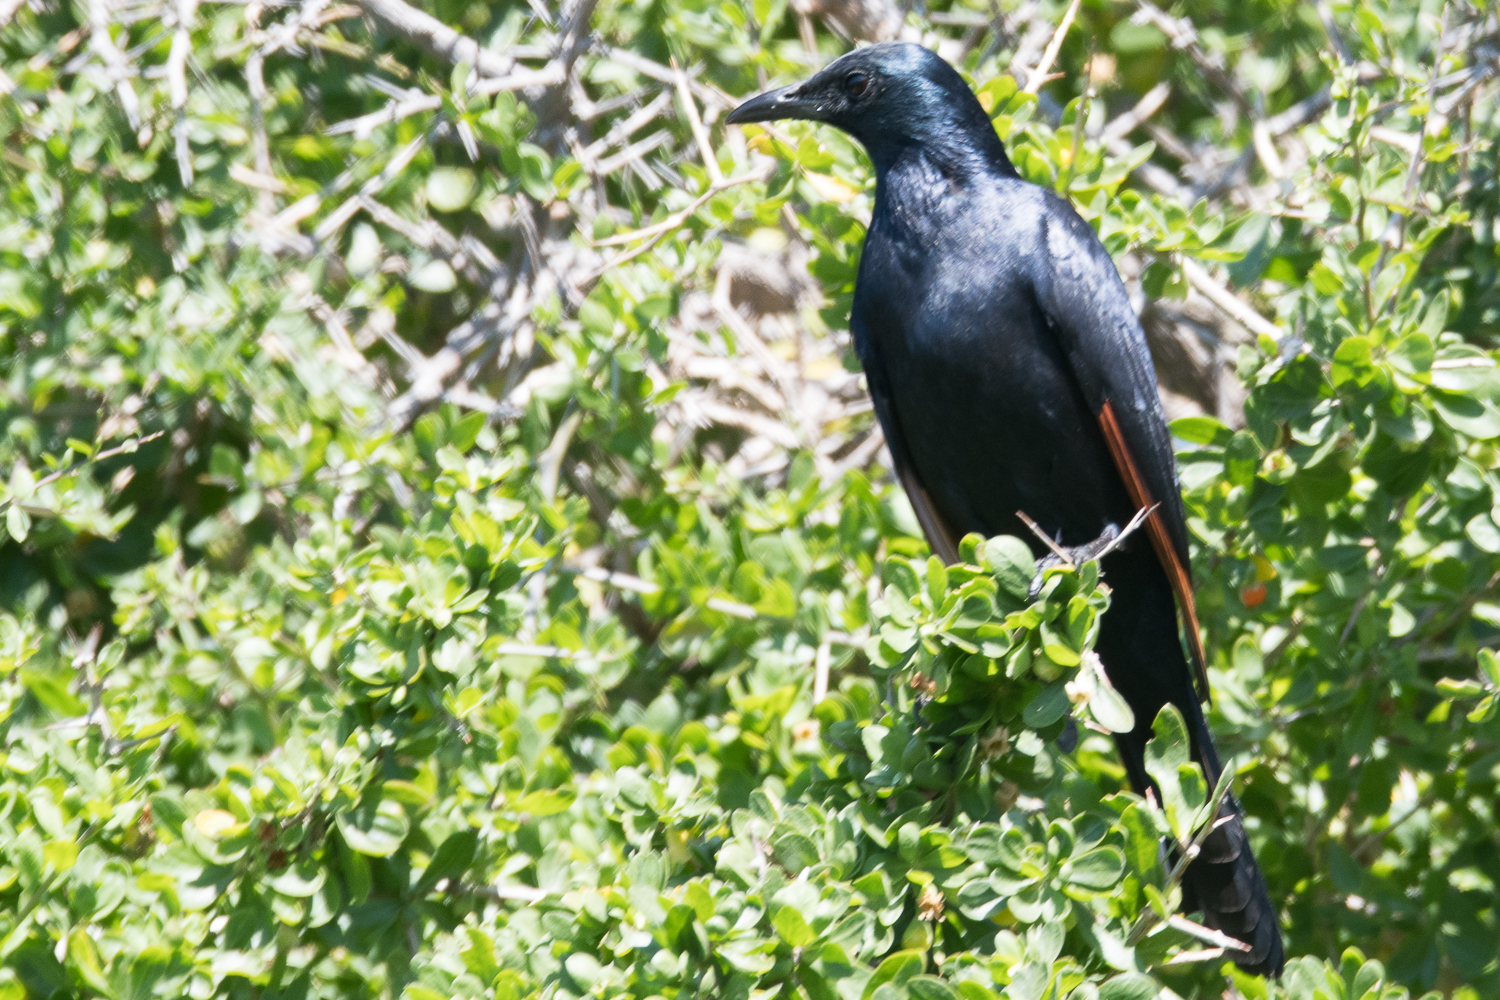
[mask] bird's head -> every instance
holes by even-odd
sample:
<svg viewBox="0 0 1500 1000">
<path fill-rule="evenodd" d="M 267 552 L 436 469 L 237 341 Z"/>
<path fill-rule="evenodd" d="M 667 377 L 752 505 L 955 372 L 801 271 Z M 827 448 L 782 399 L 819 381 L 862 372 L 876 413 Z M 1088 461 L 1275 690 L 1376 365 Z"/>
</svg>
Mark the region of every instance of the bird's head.
<svg viewBox="0 0 1500 1000">
<path fill-rule="evenodd" d="M 850 134 L 864 145 L 879 168 L 903 148 L 962 149 L 991 159 L 997 154 L 1005 172 L 1013 172 L 986 113 L 959 73 L 932 51 L 911 43 L 885 43 L 855 50 L 837 59 L 808 80 L 748 99 L 728 115 L 727 122 L 733 124 L 798 119 L 828 123 Z"/>
</svg>

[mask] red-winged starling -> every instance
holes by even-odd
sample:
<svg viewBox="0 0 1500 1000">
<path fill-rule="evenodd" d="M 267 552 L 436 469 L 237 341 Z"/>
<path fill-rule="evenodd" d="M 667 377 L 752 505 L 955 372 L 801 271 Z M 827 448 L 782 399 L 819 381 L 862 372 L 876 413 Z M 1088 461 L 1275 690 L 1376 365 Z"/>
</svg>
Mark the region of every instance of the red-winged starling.
<svg viewBox="0 0 1500 1000">
<path fill-rule="evenodd" d="M 964 533 L 1018 535 L 1046 554 L 1016 515 L 1024 511 L 1065 546 L 1082 546 L 1155 503 L 1143 531 L 1103 558 L 1101 567 L 1113 593 L 1096 645 L 1108 676 L 1135 713 L 1136 729 L 1115 738 L 1130 780 L 1143 793 L 1152 786 L 1143 762 L 1152 721 L 1167 702 L 1176 706 L 1188 722 L 1196 760 L 1214 783 L 1222 771 L 1179 631 L 1178 611 L 1203 695 L 1208 691 L 1189 572 L 1188 537 L 1174 458 L 1145 338 L 1111 258 L 1090 226 L 1059 195 L 1020 179 L 980 102 L 955 70 L 935 54 L 917 45 L 889 43 L 852 51 L 804 82 L 752 98 L 729 114 L 730 124 L 800 118 L 834 125 L 863 144 L 877 173 L 875 203 L 861 258 L 850 322 L 856 349 L 898 474 L 935 553 L 952 563 Z M 1285 963 L 1277 914 L 1247 840 L 1239 805 L 1231 798 L 1183 880 L 1185 911 L 1202 911 L 1204 923 L 1250 946 L 1229 954 L 1246 970 L 1277 976 Z"/>
</svg>

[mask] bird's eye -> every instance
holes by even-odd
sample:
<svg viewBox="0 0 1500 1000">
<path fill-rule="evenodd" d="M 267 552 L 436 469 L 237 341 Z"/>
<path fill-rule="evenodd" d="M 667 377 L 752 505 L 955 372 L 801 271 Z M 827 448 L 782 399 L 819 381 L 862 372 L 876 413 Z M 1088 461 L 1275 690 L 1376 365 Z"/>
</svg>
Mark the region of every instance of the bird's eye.
<svg viewBox="0 0 1500 1000">
<path fill-rule="evenodd" d="M 844 84 L 847 92 L 850 96 L 857 97 L 864 95 L 870 87 L 870 79 L 867 73 L 856 71 L 848 74 L 845 79 Z"/>
</svg>

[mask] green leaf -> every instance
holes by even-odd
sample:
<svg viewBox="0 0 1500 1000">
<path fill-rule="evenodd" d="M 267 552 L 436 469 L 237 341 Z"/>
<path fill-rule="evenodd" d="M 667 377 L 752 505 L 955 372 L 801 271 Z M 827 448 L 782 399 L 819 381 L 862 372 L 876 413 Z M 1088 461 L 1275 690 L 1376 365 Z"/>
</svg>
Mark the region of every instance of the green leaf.
<svg viewBox="0 0 1500 1000">
<path fill-rule="evenodd" d="M 71 966 L 90 989 L 106 997 L 116 997 L 115 989 L 106 976 L 92 936 L 83 928 L 77 928 L 68 936 L 68 956 Z"/>
<path fill-rule="evenodd" d="M 902 986 L 921 973 L 924 965 L 923 952 L 914 950 L 897 951 L 883 960 L 867 982 L 861 995 L 861 1000 L 871 1000 L 875 995 L 878 988 L 887 983 L 897 986 Z"/>
<path fill-rule="evenodd" d="M 1334 386 L 1341 386 L 1347 383 L 1352 383 L 1359 388 L 1365 385 L 1375 376 L 1375 369 L 1372 361 L 1370 341 L 1364 337 L 1356 336 L 1344 340 L 1335 351 L 1330 373 Z"/>
<path fill-rule="evenodd" d="M 1181 440 L 1191 443 L 1221 447 L 1229 440 L 1233 433 L 1230 429 L 1213 417 L 1205 416 L 1193 416 L 1176 419 L 1170 425 L 1171 433 Z"/>
<path fill-rule="evenodd" d="M 760 950 L 758 946 L 736 940 L 717 949 L 717 954 L 724 958 L 732 968 L 752 976 L 759 976 L 771 970 L 777 964 L 774 958 Z"/>
<path fill-rule="evenodd" d="M 1193 834 L 1193 819 L 1207 797 L 1207 790 L 1200 771 L 1190 760 L 1190 745 L 1185 723 L 1180 712 L 1169 702 L 1159 713 L 1153 724 L 1153 738 L 1145 745 L 1146 770 L 1157 784 L 1161 794 L 1161 803 L 1173 835 L 1184 844 Z"/>
<path fill-rule="evenodd" d="M 1490 401 L 1449 392 L 1435 392 L 1431 396 L 1435 411 L 1444 422 L 1454 429 L 1479 440 L 1488 440 L 1500 436 L 1500 410 Z"/>
<path fill-rule="evenodd" d="M 484 427 L 488 419 L 488 415 L 480 411 L 475 411 L 464 416 L 450 428 L 449 437 L 449 442 L 459 453 L 466 453 L 473 447 L 480 432 Z"/>
<path fill-rule="evenodd" d="M 1436 682 L 1436 686 L 1439 692 L 1450 697 L 1476 697 L 1486 693 L 1483 686 L 1479 681 L 1468 679 L 1458 679 L 1445 677 Z"/>
<path fill-rule="evenodd" d="M 773 850 L 778 861 L 794 875 L 820 861 L 817 847 L 811 839 L 800 834 L 787 834 L 774 841 Z"/>
<path fill-rule="evenodd" d="M 1159 883 L 1166 879 L 1160 856 L 1161 833 L 1158 829 L 1152 812 L 1144 802 L 1135 801 L 1125 808 L 1118 822 L 1125 835 L 1125 847 L 1131 869 L 1147 880 Z"/>
<path fill-rule="evenodd" d="M 372 857 L 387 857 L 399 849 L 411 827 L 405 810 L 397 801 L 368 796 L 357 808 L 336 814 L 335 818 L 337 826 L 345 841 L 355 852 Z"/>
<path fill-rule="evenodd" d="M 426 184 L 426 191 L 429 204 L 436 209 L 443 212 L 453 212 L 465 208 L 472 200 L 477 187 L 476 177 L 472 171 L 464 168 L 438 167 L 429 175 Z"/>
<path fill-rule="evenodd" d="M 297 898 L 311 897 L 321 889 L 326 877 L 325 871 L 308 857 L 295 865 L 289 866 L 281 872 L 267 879 L 267 884 L 278 893 Z"/>
<path fill-rule="evenodd" d="M 442 879 L 460 879 L 473 862 L 478 844 L 478 836 L 473 830 L 461 830 L 447 836 L 435 853 L 414 890 L 417 895 L 430 891 Z"/>
<path fill-rule="evenodd" d="M 813 943 L 817 938 L 815 932 L 811 929 L 797 910 L 790 906 L 783 906 L 777 912 L 772 922 L 778 936 L 793 947 L 805 947 Z"/>
<path fill-rule="evenodd" d="M 31 520 L 28 514 L 17 503 L 12 503 L 7 510 L 6 515 L 7 530 L 16 543 L 24 543 L 30 531 Z"/>
<path fill-rule="evenodd" d="M 457 285 L 457 280 L 452 268 L 443 260 L 432 260 L 407 275 L 407 282 L 419 290 L 434 293 L 445 293 L 454 290 Z"/>
<path fill-rule="evenodd" d="M 1052 662 L 1060 666 L 1067 667 L 1077 666 L 1081 661 L 1080 653 L 1068 642 L 1066 638 L 1055 631 L 1050 625 L 1044 624 L 1041 628 L 1042 651 Z"/>
<path fill-rule="evenodd" d="M 565 811 L 576 801 L 577 793 L 573 788 L 559 788 L 532 792 L 522 797 L 513 807 L 515 812 L 526 813 L 535 816 L 550 816 Z"/>
<path fill-rule="evenodd" d="M 61 677 L 52 673 L 44 673 L 23 668 L 20 672 L 21 682 L 28 692 L 47 710 L 60 717 L 75 717 L 87 711 L 86 705 L 69 690 L 67 682 Z"/>
<path fill-rule="evenodd" d="M 1070 702 L 1063 684 L 1057 683 L 1046 686 L 1027 706 L 1023 713 L 1023 718 L 1027 726 L 1034 728 L 1043 728 L 1063 718 L 1069 712 Z"/>
<path fill-rule="evenodd" d="M 1477 659 L 1481 672 L 1491 687 L 1500 688 L 1500 655 L 1490 648 L 1482 648 L 1478 651 Z"/>
<path fill-rule="evenodd" d="M 1114 977 L 1100 984 L 1098 993 L 1100 1000 L 1151 1000 L 1161 994 L 1161 986 L 1149 977 L 1136 973 L 1126 973 Z"/>
<path fill-rule="evenodd" d="M 585 952 L 574 952 L 566 957 L 563 964 L 571 978 L 586 992 L 591 991 L 603 976 L 603 967 L 595 957 Z"/>
<path fill-rule="evenodd" d="M 1127 733 L 1134 730 L 1136 722 L 1133 711 L 1123 697 L 1111 684 L 1097 655 L 1086 653 L 1083 657 L 1084 670 L 1091 680 L 1088 693 L 1089 712 L 1100 725 L 1111 733 Z"/>
<path fill-rule="evenodd" d="M 994 575 L 998 584 L 1014 597 L 1025 599 L 1036 573 L 1036 565 L 1030 549 L 1021 540 L 1011 536 L 997 536 L 986 541 L 981 550 L 984 567 Z"/>
<path fill-rule="evenodd" d="M 1072 884 L 1087 889 L 1100 892 L 1108 890 L 1118 884 L 1125 871 L 1125 857 L 1117 847 L 1106 845 L 1071 858 L 1064 870 L 1065 878 Z"/>
<path fill-rule="evenodd" d="M 926 586 L 928 598 L 934 608 L 941 607 L 948 590 L 948 574 L 942 561 L 935 556 L 930 556 L 926 568 Z"/>
<path fill-rule="evenodd" d="M 959 995 L 944 981 L 934 976 L 926 975 L 917 975 L 906 981 L 907 994 L 914 1000 L 960 1000 Z"/>
<path fill-rule="evenodd" d="M 1430 372 L 1435 355 L 1434 347 L 1430 338 L 1422 333 L 1415 333 L 1404 338 L 1388 351 L 1388 355 L 1392 364 L 1397 370 L 1412 376 L 1424 376 Z"/>
</svg>

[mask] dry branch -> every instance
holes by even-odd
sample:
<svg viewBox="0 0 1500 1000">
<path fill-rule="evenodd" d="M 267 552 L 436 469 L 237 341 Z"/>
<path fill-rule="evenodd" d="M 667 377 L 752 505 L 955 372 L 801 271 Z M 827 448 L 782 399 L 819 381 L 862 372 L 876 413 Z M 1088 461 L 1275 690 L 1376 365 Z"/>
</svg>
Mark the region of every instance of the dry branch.
<svg viewBox="0 0 1500 1000">
<path fill-rule="evenodd" d="M 1076 16 L 1081 0 L 1072 0 L 1036 67 L 1029 72 L 1028 80 L 1024 89 L 1026 93 L 1036 94 L 1049 79 L 1048 73 Z"/>
<path fill-rule="evenodd" d="M 1253 333 L 1279 340 L 1286 331 L 1263 317 L 1233 294 L 1193 260 L 1186 258 L 1182 260 L 1183 272 L 1189 283 L 1232 319 L 1244 326 Z"/>
<path fill-rule="evenodd" d="M 516 69 L 514 60 L 482 47 L 476 41 L 461 34 L 430 15 L 399 0 L 358 0 L 359 6 L 393 32 L 432 55 L 452 65 L 464 63 L 472 67 L 483 77 L 503 78 Z"/>
</svg>

